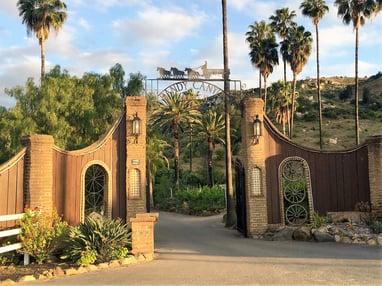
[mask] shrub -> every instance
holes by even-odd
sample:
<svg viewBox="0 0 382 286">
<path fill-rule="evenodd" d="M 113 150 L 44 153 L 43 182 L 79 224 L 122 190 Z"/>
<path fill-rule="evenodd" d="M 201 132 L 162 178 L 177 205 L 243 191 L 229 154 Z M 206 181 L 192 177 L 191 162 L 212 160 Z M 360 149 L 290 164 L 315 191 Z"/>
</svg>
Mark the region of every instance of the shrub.
<svg viewBox="0 0 382 286">
<path fill-rule="evenodd" d="M 65 245 L 61 258 L 67 260 L 74 262 L 81 266 L 85 266 L 97 262 L 104 262 L 125 257 L 131 248 L 131 230 L 128 229 L 127 225 L 120 220 L 100 219 L 96 219 L 91 217 L 87 217 L 84 223 L 70 228 L 67 234 L 64 245 Z"/>
<path fill-rule="evenodd" d="M 216 211 L 221 210 L 225 208 L 224 190 L 216 185 L 212 187 L 205 186 L 201 188 L 195 188 L 184 190 L 180 190 L 175 194 L 177 204 L 177 208 L 185 208 L 189 209 L 194 212 L 209 211 Z"/>
<path fill-rule="evenodd" d="M 325 218 L 320 216 L 317 212 L 313 212 L 312 219 L 311 218 L 311 223 L 308 225 L 313 228 L 318 228 L 325 224 L 326 223 L 326 219 Z"/>
<path fill-rule="evenodd" d="M 67 222 L 63 221 L 61 217 L 54 210 L 51 214 L 39 209 L 31 210 L 26 208 L 24 217 L 18 221 L 21 227 L 20 240 L 22 244 L 22 248 L 19 252 L 28 254 L 36 260 L 40 264 L 44 262 L 57 248 L 58 244 L 68 225 Z"/>
</svg>

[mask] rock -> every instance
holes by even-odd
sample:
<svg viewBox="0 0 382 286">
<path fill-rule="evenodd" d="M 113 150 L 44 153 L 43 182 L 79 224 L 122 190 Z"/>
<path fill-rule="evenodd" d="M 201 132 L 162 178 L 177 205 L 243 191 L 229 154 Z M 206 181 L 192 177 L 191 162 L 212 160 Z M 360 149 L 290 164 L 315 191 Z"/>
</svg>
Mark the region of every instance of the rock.
<svg viewBox="0 0 382 286">
<path fill-rule="evenodd" d="M 336 242 L 340 242 L 341 240 L 341 236 L 337 234 L 333 236 L 335 237 L 334 238 Z"/>
<path fill-rule="evenodd" d="M 292 240 L 292 236 L 295 229 L 296 228 L 287 227 L 285 227 L 273 235 L 272 240 L 276 241 L 291 240 Z"/>
<path fill-rule="evenodd" d="M 140 262 L 144 262 L 146 259 L 144 255 L 143 254 L 139 254 L 137 258 L 137 261 Z"/>
<path fill-rule="evenodd" d="M 367 242 L 368 245 L 377 245 L 377 243 L 375 239 L 369 239 Z"/>
<path fill-rule="evenodd" d="M 66 269 L 65 274 L 68 276 L 76 275 L 77 273 L 77 269 L 73 268 L 68 268 L 70 269 Z"/>
<path fill-rule="evenodd" d="M 108 263 L 100 263 L 96 266 L 98 266 L 98 269 L 105 269 L 109 267 Z"/>
<path fill-rule="evenodd" d="M 377 236 L 376 240 L 378 245 L 382 245 L 382 236 Z"/>
<path fill-rule="evenodd" d="M 112 268 L 119 267 L 120 265 L 119 261 L 117 260 L 113 260 L 109 262 L 109 267 Z"/>
<path fill-rule="evenodd" d="M 78 268 L 77 269 L 77 273 L 79 274 L 86 273 L 90 270 L 87 269 L 87 267 L 80 267 Z"/>
<path fill-rule="evenodd" d="M 315 240 L 318 242 L 333 242 L 335 241 L 334 236 L 333 236 L 326 232 L 316 231 L 313 235 Z"/>
<path fill-rule="evenodd" d="M 89 265 L 85 267 L 88 272 L 94 271 L 98 270 L 98 267 L 95 265 Z"/>
<path fill-rule="evenodd" d="M 13 285 L 17 283 L 11 279 L 8 278 L 8 279 L 1 281 L 0 280 L 0 285 L 6 285 L 4 286 Z"/>
<path fill-rule="evenodd" d="M 311 240 L 312 236 L 311 238 L 310 228 L 308 227 L 300 227 L 293 231 L 292 237 L 294 240 L 301 241 L 307 241 Z"/>
<path fill-rule="evenodd" d="M 17 282 L 25 282 L 34 281 L 37 279 L 32 275 L 26 275 L 21 277 L 20 277 Z"/>
<path fill-rule="evenodd" d="M 63 270 L 60 266 L 57 266 L 54 270 L 54 276 L 60 277 L 65 276 L 65 272 Z"/>
<path fill-rule="evenodd" d="M 346 236 L 345 236 L 341 238 L 340 242 L 343 243 L 352 243 L 352 242 L 351 238 L 350 238 Z"/>
</svg>

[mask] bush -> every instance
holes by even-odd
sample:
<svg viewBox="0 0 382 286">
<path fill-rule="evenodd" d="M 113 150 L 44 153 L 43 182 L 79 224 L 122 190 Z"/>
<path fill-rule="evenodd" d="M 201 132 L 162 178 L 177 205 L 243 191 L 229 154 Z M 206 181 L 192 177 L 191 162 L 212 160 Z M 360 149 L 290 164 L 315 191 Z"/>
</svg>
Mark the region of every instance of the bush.
<svg viewBox="0 0 382 286">
<path fill-rule="evenodd" d="M 40 264 L 44 262 L 57 248 L 58 244 L 68 225 L 67 222 L 63 221 L 61 217 L 54 211 L 50 214 L 40 209 L 31 210 L 26 208 L 24 217 L 18 221 L 21 227 L 20 240 L 22 244 L 22 248 L 19 252 L 28 254 L 36 260 Z"/>
<path fill-rule="evenodd" d="M 180 190 L 176 192 L 175 196 L 176 200 L 177 208 L 185 208 L 190 210 L 195 213 L 195 212 L 210 211 L 215 212 L 221 210 L 225 208 L 225 201 L 224 190 L 216 185 L 212 187 L 205 186 L 201 188 L 195 188 L 184 190 Z"/>
<path fill-rule="evenodd" d="M 84 223 L 70 228 L 64 243 L 63 253 L 60 258 L 76 263 L 81 266 L 86 266 L 98 262 L 104 262 L 125 257 L 131 248 L 131 230 L 128 229 L 127 225 L 120 220 L 98 219 L 87 217 Z"/>
</svg>

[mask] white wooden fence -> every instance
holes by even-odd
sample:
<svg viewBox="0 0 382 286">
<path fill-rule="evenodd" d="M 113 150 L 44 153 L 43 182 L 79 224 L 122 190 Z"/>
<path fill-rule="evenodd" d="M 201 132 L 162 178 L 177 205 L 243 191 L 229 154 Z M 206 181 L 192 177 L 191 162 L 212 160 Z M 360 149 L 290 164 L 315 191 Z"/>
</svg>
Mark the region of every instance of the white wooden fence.
<svg viewBox="0 0 382 286">
<path fill-rule="evenodd" d="M 0 254 L 3 253 L 16 250 L 22 248 L 22 244 L 20 243 L 15 243 L 1 247 L 0 248 Z M 21 232 L 21 228 L 14 228 L 6 230 L 0 231 L 0 238 L 3 237 L 7 237 L 19 234 Z M 22 218 L 24 214 L 23 213 L 21 214 L 5 215 L 1 215 L 0 218 L 0 222 L 9 221 L 20 219 Z M 24 265 L 28 265 L 29 263 L 29 256 L 28 254 L 24 254 Z"/>
</svg>

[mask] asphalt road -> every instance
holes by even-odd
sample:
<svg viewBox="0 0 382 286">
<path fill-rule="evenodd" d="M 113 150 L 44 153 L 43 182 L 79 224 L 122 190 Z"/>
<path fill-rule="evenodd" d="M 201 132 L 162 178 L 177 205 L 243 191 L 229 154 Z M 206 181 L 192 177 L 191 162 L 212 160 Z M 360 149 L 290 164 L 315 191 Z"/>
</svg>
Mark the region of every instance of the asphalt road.
<svg viewBox="0 0 382 286">
<path fill-rule="evenodd" d="M 210 217 L 197 217 L 161 212 L 158 222 L 155 226 L 155 246 L 157 258 L 151 262 L 132 266 L 98 271 L 74 276 L 58 278 L 43 282 L 36 281 L 27 284 L 50 285 L 210 285 L 382 285 L 382 247 L 378 246 L 356 245 L 332 243 L 264 241 L 242 237 L 237 231 L 224 228 L 221 215 Z"/>
</svg>

